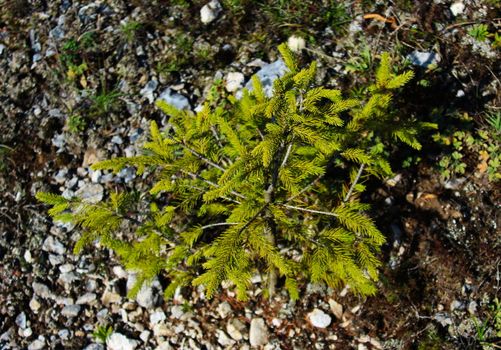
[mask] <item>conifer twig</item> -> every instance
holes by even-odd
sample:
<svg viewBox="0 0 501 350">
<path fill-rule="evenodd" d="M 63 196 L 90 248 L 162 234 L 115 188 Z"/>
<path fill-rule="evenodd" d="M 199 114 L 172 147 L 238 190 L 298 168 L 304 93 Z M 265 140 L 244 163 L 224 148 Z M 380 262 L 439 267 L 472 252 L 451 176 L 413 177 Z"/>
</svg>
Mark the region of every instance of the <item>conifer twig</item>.
<svg viewBox="0 0 501 350">
<path fill-rule="evenodd" d="M 286 202 L 289 202 L 300 195 L 305 192 L 310 188 L 316 184 L 325 174 L 322 174 L 320 175 L 302 189 L 299 192 L 292 196 L 288 198 L 287 198 Z"/>
<path fill-rule="evenodd" d="M 343 201 L 343 202 L 347 202 L 349 199 L 356 185 L 360 178 L 362 173 L 365 166 L 365 164 L 361 164 L 354 181 L 349 190 Z"/>
<path fill-rule="evenodd" d="M 290 156 L 291 151 L 292 147 L 292 142 L 288 145 L 286 153 L 282 162 L 280 168 L 283 168 L 285 166 L 289 156 Z"/>
<path fill-rule="evenodd" d="M 240 223 L 226 222 L 220 222 L 222 223 L 218 223 L 206 225 L 201 227 L 202 230 L 213 227 L 221 226 L 232 225 L 237 225 Z"/>
<path fill-rule="evenodd" d="M 195 178 L 197 178 L 205 182 L 211 186 L 218 188 L 220 188 L 221 187 L 217 184 L 200 176 L 200 175 L 187 171 L 182 171 L 189 175 Z M 238 192 L 232 191 L 230 193 L 240 198 L 245 199 L 246 199 L 246 197 Z M 240 202 L 233 200 L 239 204 L 240 204 Z"/>
<path fill-rule="evenodd" d="M 196 151 L 187 145 L 182 141 L 176 139 L 172 137 L 169 137 L 170 139 L 179 143 L 179 145 L 188 151 L 201 160 L 210 165 L 224 172 L 226 171 L 226 169 L 219 165 L 211 161 L 211 160 L 200 154 Z"/>
<path fill-rule="evenodd" d="M 338 217 L 338 215 L 334 213 L 310 209 L 304 208 L 299 207 L 285 204 L 282 204 L 282 206 L 286 207 L 286 208 L 298 210 L 307 212 L 331 216 Z"/>
</svg>

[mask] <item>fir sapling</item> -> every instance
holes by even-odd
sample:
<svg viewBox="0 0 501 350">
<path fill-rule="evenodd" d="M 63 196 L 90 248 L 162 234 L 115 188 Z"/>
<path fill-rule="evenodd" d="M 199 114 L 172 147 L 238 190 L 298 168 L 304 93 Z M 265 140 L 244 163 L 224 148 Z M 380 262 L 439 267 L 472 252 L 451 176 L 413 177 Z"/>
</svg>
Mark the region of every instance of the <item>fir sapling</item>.
<svg viewBox="0 0 501 350">
<path fill-rule="evenodd" d="M 380 65 L 376 72 L 376 82 L 367 88 L 369 96 L 364 100 L 343 98 L 341 91 L 313 86 L 316 70 L 315 61 L 303 70 L 298 68 L 295 57 L 283 43 L 279 48 L 289 72 L 274 82 L 272 97 L 267 97 L 258 79 L 254 75 L 252 92 L 244 89 L 242 99 L 231 98 L 225 107 L 211 107 L 207 102 L 199 113 L 178 110 L 159 99 L 156 104 L 169 117 L 167 125 L 162 129 L 152 120 L 149 139 L 140 156 L 112 158 L 93 165 L 94 170 L 111 170 L 115 173 L 126 167 L 135 167 L 138 174 L 151 173 L 155 177 L 148 194 L 111 193 L 108 199 L 97 203 L 89 203 L 78 198 L 68 199 L 49 193 L 38 193 L 36 198 L 52 206 L 48 213 L 56 220 L 71 222 L 81 230 L 81 237 L 75 247 L 76 253 L 96 240 L 116 253 L 125 267 L 138 273 L 138 282 L 130 292 L 131 296 L 158 274 L 164 273 L 170 282 L 165 291 L 166 298 L 172 296 L 177 288 L 189 285 L 204 285 L 208 299 L 214 295 L 223 281 L 231 281 L 240 300 L 247 300 L 252 275 L 259 271 L 266 274 L 268 295 L 273 294 L 277 281 L 282 280 L 292 300 L 299 298 L 299 284 L 309 281 L 337 288 L 349 284 L 352 291 L 364 295 L 374 294 L 380 264 L 377 255 L 385 239 L 366 212 L 370 207 L 359 200 L 368 176 L 383 178 L 392 175 L 384 146 L 399 140 L 419 150 L 420 145 L 416 137 L 419 130 L 433 125 L 399 117 L 391 108 L 392 91 L 401 87 L 413 77 L 412 71 L 397 75 L 391 71 L 389 54 L 382 54 Z M 116 234 L 125 226 L 133 228 L 135 239 L 125 239 Z"/>
</svg>

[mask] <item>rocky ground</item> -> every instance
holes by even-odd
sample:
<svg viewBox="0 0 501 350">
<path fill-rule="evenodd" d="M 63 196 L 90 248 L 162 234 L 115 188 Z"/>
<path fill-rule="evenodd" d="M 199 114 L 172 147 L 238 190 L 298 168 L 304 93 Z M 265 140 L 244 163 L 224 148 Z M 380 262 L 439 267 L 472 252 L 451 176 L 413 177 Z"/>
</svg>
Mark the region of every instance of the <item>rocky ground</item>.
<svg viewBox="0 0 501 350">
<path fill-rule="evenodd" d="M 268 84 L 284 70 L 283 62 L 277 60 L 276 45 L 286 40 L 302 49 L 301 60 L 319 62 L 318 82 L 356 93 L 359 86 L 370 79 L 375 56 L 389 50 L 400 65 L 414 68 L 417 81 L 398 100 L 402 111 L 438 123 L 440 134 L 464 129 L 456 115 L 468 115 L 469 130 L 474 136 L 487 125 L 483 117 L 500 111 L 499 42 L 500 4 L 496 1 L 299 1 L 118 1 L 57 1 L 3 0 L 0 24 L 0 268 L 0 349 L 252 349 L 475 349 L 500 347 L 501 327 L 500 280 L 501 252 L 499 182 L 492 178 L 494 153 L 499 153 L 499 130 L 462 150 L 465 171 L 440 162 L 448 150 L 429 136 L 420 155 L 401 149 L 394 179 L 369 184 L 368 199 L 380 229 L 387 234 L 379 294 L 363 301 L 345 289 L 336 291 L 315 285 L 302 286 L 302 298 L 293 304 L 283 292 L 270 301 L 262 297 L 260 275 L 254 276 L 254 298 L 248 303 L 238 302 L 231 291 L 223 288 L 219 296 L 209 301 L 196 289 L 179 290 L 173 300 L 162 299 L 163 277 L 143 288 L 134 301 L 125 297 L 136 276 L 122 268 L 113 253 L 96 247 L 73 256 L 72 248 L 79 234 L 75 228 L 52 222 L 33 194 L 41 190 L 101 198 L 117 188 L 145 187 L 131 168 L 115 175 L 88 169 L 95 161 L 138 152 L 150 119 L 165 123 L 165 118 L 152 104 L 159 97 L 181 108 L 195 109 L 206 98 L 221 98 L 242 88 L 255 72 Z M 486 34 L 471 32 L 478 24 L 486 25 Z M 305 43 L 290 36 L 305 38 Z"/>
</svg>

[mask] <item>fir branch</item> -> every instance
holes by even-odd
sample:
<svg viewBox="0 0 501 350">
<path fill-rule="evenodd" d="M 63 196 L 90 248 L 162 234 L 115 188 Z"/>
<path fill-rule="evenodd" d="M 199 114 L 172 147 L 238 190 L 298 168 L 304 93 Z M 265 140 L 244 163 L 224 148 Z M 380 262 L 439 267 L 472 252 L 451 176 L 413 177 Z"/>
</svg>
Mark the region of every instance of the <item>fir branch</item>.
<svg viewBox="0 0 501 350">
<path fill-rule="evenodd" d="M 323 174 L 321 174 L 297 193 L 294 195 L 286 199 L 286 203 L 290 202 L 291 201 L 308 190 L 319 182 L 325 175 L 325 173 Z"/>
<path fill-rule="evenodd" d="M 211 186 L 218 188 L 220 188 L 221 187 L 217 184 L 200 176 L 200 175 L 187 171 L 182 170 L 182 171 L 191 176 L 195 178 L 197 178 L 205 182 Z M 235 191 L 231 191 L 230 193 L 240 198 L 245 199 L 247 198 L 243 195 Z M 239 204 L 241 203 L 235 200 L 231 200 L 233 201 Z M 227 197 L 222 197 L 225 198 Z"/>
<path fill-rule="evenodd" d="M 335 213 L 322 211 L 299 207 L 285 204 L 280 204 L 283 206 L 290 209 L 294 209 L 296 210 L 308 212 L 318 214 L 331 216 L 338 217 L 337 213 L 336 215 Z"/>
<path fill-rule="evenodd" d="M 358 171 L 354 181 L 351 186 L 348 192 L 343 201 L 343 202 L 347 202 L 351 196 L 352 193 L 356 185 L 360 178 L 362 173 L 365 166 L 365 164 L 361 164 Z"/>
<path fill-rule="evenodd" d="M 292 146 L 292 141 L 288 145 L 286 153 L 282 162 L 280 166 L 280 168 L 283 168 L 286 164 L 291 152 Z"/>
<path fill-rule="evenodd" d="M 202 230 L 214 227 L 220 226 L 237 225 L 241 223 L 227 222 L 220 222 L 222 223 L 218 223 L 206 225 L 201 227 Z"/>
</svg>

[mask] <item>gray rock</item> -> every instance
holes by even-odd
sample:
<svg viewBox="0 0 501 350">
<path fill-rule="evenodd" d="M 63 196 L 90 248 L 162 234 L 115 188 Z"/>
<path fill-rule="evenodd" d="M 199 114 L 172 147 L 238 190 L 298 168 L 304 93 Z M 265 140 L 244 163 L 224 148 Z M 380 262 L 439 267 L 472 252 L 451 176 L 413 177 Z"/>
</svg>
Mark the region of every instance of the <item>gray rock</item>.
<svg viewBox="0 0 501 350">
<path fill-rule="evenodd" d="M 284 75 L 288 70 L 283 60 L 279 59 L 274 62 L 263 66 L 256 74 L 260 80 L 264 90 L 267 96 L 269 97 L 272 95 L 273 83 L 276 79 Z M 249 81 L 245 86 L 250 92 L 252 89 L 252 81 Z"/>
<path fill-rule="evenodd" d="M 217 331 L 216 329 L 217 336 L 217 340 L 219 344 L 225 347 L 232 346 L 235 344 L 235 340 L 231 339 L 224 331 L 218 329 Z"/>
<path fill-rule="evenodd" d="M 27 321 L 26 314 L 23 312 L 22 312 L 16 317 L 15 321 L 16 325 L 22 329 L 25 329 L 27 325 Z"/>
<path fill-rule="evenodd" d="M 60 255 L 49 254 L 49 261 L 51 265 L 56 266 L 62 264 L 64 261 L 64 256 Z"/>
<path fill-rule="evenodd" d="M 154 93 L 158 86 L 158 82 L 156 79 L 152 79 L 145 85 L 143 89 L 140 90 L 140 94 L 147 99 L 148 99 L 149 103 L 153 103 L 154 99 Z"/>
<path fill-rule="evenodd" d="M 173 318 L 180 319 L 185 313 L 182 306 L 180 305 L 173 305 L 171 309 L 171 314 Z"/>
<path fill-rule="evenodd" d="M 42 246 L 42 250 L 60 255 L 62 255 L 66 253 L 66 249 L 62 243 L 58 240 L 52 236 L 48 236 L 45 240 Z"/>
<path fill-rule="evenodd" d="M 62 309 L 61 314 L 66 317 L 69 318 L 78 316 L 79 313 L 81 309 L 81 306 L 79 305 L 67 305 Z"/>
<path fill-rule="evenodd" d="M 314 327 L 321 328 L 325 328 L 329 326 L 332 320 L 330 316 L 323 311 L 317 308 L 314 309 L 314 310 L 307 315 L 309 320 Z"/>
<path fill-rule="evenodd" d="M 75 194 L 81 198 L 84 202 L 90 203 L 94 203 L 94 204 L 99 202 L 102 200 L 103 196 L 104 189 L 102 185 L 93 183 L 88 183 L 90 184 L 86 184 L 78 190 Z"/>
<path fill-rule="evenodd" d="M 231 72 L 229 73 L 228 73 L 225 79 L 225 86 L 226 90 L 230 92 L 234 92 L 241 88 L 245 78 L 243 74 L 240 72 Z"/>
<path fill-rule="evenodd" d="M 217 308 L 217 311 L 221 318 L 226 318 L 228 315 L 232 313 L 232 309 L 229 303 L 227 302 L 222 302 L 224 303 L 219 304 Z"/>
<path fill-rule="evenodd" d="M 94 344 L 91 344 L 84 348 L 84 350 L 105 350 L 105 349 L 104 345 L 100 344 L 92 343 Z"/>
<path fill-rule="evenodd" d="M 406 57 L 411 61 L 411 64 L 425 68 L 426 68 L 430 65 L 436 65 L 440 60 L 440 56 L 439 56 L 434 52 L 424 52 L 415 50 Z"/>
<path fill-rule="evenodd" d="M 90 304 L 94 302 L 97 298 L 97 295 L 94 293 L 85 293 L 85 294 L 81 296 L 77 299 L 76 304 L 80 304 L 78 305 L 85 304 Z"/>
<path fill-rule="evenodd" d="M 163 321 L 167 318 L 164 312 L 162 311 L 158 311 L 151 313 L 149 318 L 151 324 L 155 324 L 159 323 Z"/>
<path fill-rule="evenodd" d="M 127 338 L 126 336 L 120 333 L 116 333 L 111 334 L 109 338 L 106 341 L 107 349 L 110 350 L 135 350 L 138 345 L 138 341 Z"/>
<path fill-rule="evenodd" d="M 45 338 L 44 340 L 42 336 L 42 339 L 39 339 L 41 338 L 35 340 L 31 343 L 28 346 L 28 350 L 41 350 L 45 348 Z"/>
<path fill-rule="evenodd" d="M 168 88 L 167 88 L 160 94 L 159 99 L 164 101 L 171 105 L 180 110 L 186 109 L 190 109 L 190 107 L 189 100 L 184 96 L 175 92 L 174 93 L 172 89 Z"/>
<path fill-rule="evenodd" d="M 39 296 L 44 299 L 53 298 L 53 295 L 48 286 L 44 284 L 35 282 L 32 285 L 33 290 L 35 295 Z"/>
<path fill-rule="evenodd" d="M 211 0 L 211 1 L 202 7 L 200 11 L 200 15 L 202 23 L 207 24 L 215 20 L 219 14 L 221 12 L 222 8 L 218 0 Z"/>
<path fill-rule="evenodd" d="M 263 318 L 254 318 L 251 322 L 249 334 L 249 339 L 251 346 L 256 347 L 264 345 L 268 343 L 268 329 Z"/>
<path fill-rule="evenodd" d="M 227 324 L 226 330 L 230 337 L 236 341 L 240 341 L 243 337 L 242 332 L 245 328 L 245 326 L 240 320 L 236 319 L 231 319 Z"/>
<path fill-rule="evenodd" d="M 0 56 L 2 54 L 6 47 L 4 46 L 6 45 L 0 44 Z"/>
</svg>

